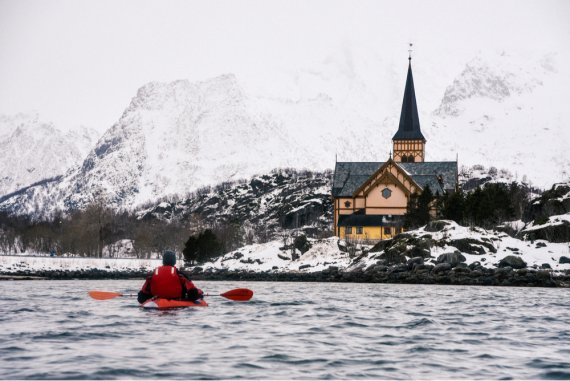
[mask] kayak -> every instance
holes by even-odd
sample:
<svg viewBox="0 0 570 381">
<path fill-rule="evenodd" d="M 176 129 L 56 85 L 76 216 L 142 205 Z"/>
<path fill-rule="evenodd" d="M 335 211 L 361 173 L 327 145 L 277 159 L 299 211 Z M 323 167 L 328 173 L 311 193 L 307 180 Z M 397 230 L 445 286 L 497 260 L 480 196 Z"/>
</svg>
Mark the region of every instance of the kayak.
<svg viewBox="0 0 570 381">
<path fill-rule="evenodd" d="M 180 308 L 193 307 L 206 307 L 209 305 L 202 298 L 196 301 L 182 300 L 171 299 L 157 298 L 152 298 L 143 303 L 140 307 L 147 309 L 157 309 L 161 310 L 166 309 Z"/>
</svg>

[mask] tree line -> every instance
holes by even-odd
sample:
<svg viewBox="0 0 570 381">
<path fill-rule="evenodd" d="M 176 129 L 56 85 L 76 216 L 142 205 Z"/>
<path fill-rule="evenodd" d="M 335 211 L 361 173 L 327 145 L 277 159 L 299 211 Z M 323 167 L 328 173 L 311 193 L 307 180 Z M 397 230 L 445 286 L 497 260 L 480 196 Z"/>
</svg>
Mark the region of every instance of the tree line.
<svg viewBox="0 0 570 381">
<path fill-rule="evenodd" d="M 77 211 L 65 216 L 59 213 L 47 221 L 35 221 L 27 217 L 20 217 L 11 216 L 4 212 L 0 212 L 0 252 L 6 254 L 25 252 L 53 253 L 60 255 L 68 253 L 86 257 L 101 257 L 105 255 L 104 248 L 124 239 L 133 240 L 134 255 L 138 258 L 150 258 L 153 253 L 160 253 L 168 249 L 181 253 L 189 236 L 208 230 L 215 235 L 222 251 L 231 251 L 253 239 L 243 226 L 236 223 L 208 223 L 199 216 L 192 216 L 185 220 L 168 222 L 155 219 L 140 219 L 135 214 L 117 211 L 99 204 L 94 204 L 81 211 Z"/>
<path fill-rule="evenodd" d="M 493 228 L 504 222 L 522 219 L 525 211 L 529 204 L 532 189 L 515 181 L 509 184 L 501 183 L 489 183 L 479 187 L 470 192 L 464 192 L 460 190 L 442 195 L 434 194 L 427 185 L 420 194 L 411 195 L 405 219 L 405 226 L 409 229 L 416 228 L 427 224 L 434 215 L 433 210 L 437 219 L 449 219 L 463 225 L 478 226 L 485 228 Z"/>
</svg>

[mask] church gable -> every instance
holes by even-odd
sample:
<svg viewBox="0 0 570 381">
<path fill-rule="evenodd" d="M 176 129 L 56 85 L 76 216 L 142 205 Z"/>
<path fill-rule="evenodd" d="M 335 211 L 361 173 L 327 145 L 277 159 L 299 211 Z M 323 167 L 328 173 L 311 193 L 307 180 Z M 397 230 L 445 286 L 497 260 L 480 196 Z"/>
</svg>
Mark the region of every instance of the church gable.
<svg viewBox="0 0 570 381">
<path fill-rule="evenodd" d="M 367 197 L 372 190 L 383 184 L 387 185 L 392 184 L 405 193 L 407 198 L 412 193 L 418 192 L 421 188 L 414 181 L 410 175 L 391 159 L 385 163 L 372 175 L 354 192 L 353 197 Z"/>
</svg>

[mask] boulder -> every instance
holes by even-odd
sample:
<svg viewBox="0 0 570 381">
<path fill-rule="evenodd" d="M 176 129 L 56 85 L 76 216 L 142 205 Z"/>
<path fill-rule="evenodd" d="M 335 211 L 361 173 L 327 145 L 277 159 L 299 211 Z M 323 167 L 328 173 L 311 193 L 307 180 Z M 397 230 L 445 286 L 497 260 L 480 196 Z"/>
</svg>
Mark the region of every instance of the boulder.
<svg viewBox="0 0 570 381">
<path fill-rule="evenodd" d="M 500 268 L 510 267 L 516 269 L 526 268 L 527 266 L 526 262 L 521 258 L 517 256 L 513 255 L 509 255 L 504 258 L 500 260 L 499 265 Z"/>
<path fill-rule="evenodd" d="M 472 263 L 468 266 L 471 270 L 480 270 L 478 269 L 483 267 L 482 266 L 480 262 L 476 261 Z"/>
<path fill-rule="evenodd" d="M 379 252 L 384 251 L 389 248 L 393 245 L 395 240 L 394 239 L 390 239 L 388 240 L 384 240 L 380 241 L 376 244 L 370 249 L 370 252 Z M 405 239 L 408 237 L 412 237 L 408 234 L 403 233 L 397 236 L 398 240 L 398 242 L 401 238 Z"/>
<path fill-rule="evenodd" d="M 435 274 L 442 273 L 451 270 L 452 266 L 448 263 L 439 263 L 433 268 L 432 272 Z"/>
<path fill-rule="evenodd" d="M 559 260 L 559 264 L 570 264 L 570 258 L 569 258 L 565 256 L 561 256 Z"/>
<path fill-rule="evenodd" d="M 401 250 L 401 247 L 396 246 L 385 251 L 379 258 L 385 261 L 385 263 L 389 265 L 406 263 L 407 261 L 405 256 Z"/>
<path fill-rule="evenodd" d="M 466 260 L 466 258 L 458 251 L 456 251 L 452 253 L 445 253 L 438 256 L 437 261 L 439 263 L 447 263 L 451 265 L 451 267 L 456 267 L 459 263 L 467 261 Z"/>
<path fill-rule="evenodd" d="M 346 241 L 342 240 L 339 239 L 337 242 L 337 246 L 339 250 L 339 251 L 344 252 L 348 252 L 348 250 L 347 246 Z"/>
<path fill-rule="evenodd" d="M 485 242 L 470 238 L 462 238 L 464 239 L 453 240 L 449 242 L 449 245 L 456 247 L 460 251 L 469 254 L 473 254 L 478 255 L 485 254 L 485 248 L 492 253 L 496 253 L 497 250 L 495 248 L 491 243 Z"/>
<path fill-rule="evenodd" d="M 546 240 L 550 242 L 558 243 L 562 243 L 570 241 L 570 222 L 564 220 L 556 224 L 557 225 L 547 224 L 541 228 L 533 228 L 533 230 L 527 231 L 523 230 L 522 233 L 526 235 L 528 239 L 532 241 L 537 240 Z"/>
<path fill-rule="evenodd" d="M 412 270 L 417 265 L 423 265 L 424 263 L 424 259 L 425 258 L 417 256 L 419 257 L 414 257 L 408 260 L 407 262 L 407 266 L 408 270 Z"/>
<path fill-rule="evenodd" d="M 425 231 L 432 232 L 437 232 L 442 231 L 445 227 L 450 225 L 450 223 L 446 221 L 439 220 L 437 221 L 431 221 L 426 225 L 425 230 Z"/>
<path fill-rule="evenodd" d="M 428 249 L 423 248 L 416 246 L 415 246 L 410 249 L 405 251 L 404 254 L 405 255 L 412 258 L 416 257 L 429 258 L 431 257 L 431 251 Z"/>
<path fill-rule="evenodd" d="M 550 264 L 546 263 L 544 263 L 541 265 L 541 269 L 551 269 L 551 268 Z"/>
</svg>

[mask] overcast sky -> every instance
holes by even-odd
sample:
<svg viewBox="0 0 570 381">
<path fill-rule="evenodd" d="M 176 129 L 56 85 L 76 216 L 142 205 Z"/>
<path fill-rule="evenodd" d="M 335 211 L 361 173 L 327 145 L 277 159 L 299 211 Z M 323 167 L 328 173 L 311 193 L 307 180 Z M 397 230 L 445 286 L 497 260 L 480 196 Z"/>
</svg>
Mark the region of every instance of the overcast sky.
<svg viewBox="0 0 570 381">
<path fill-rule="evenodd" d="M 328 54 L 345 46 L 358 45 L 376 53 L 391 56 L 407 55 L 407 41 L 413 41 L 416 48 L 427 54 L 468 57 L 478 51 L 497 49 L 562 52 L 570 47 L 570 1 L 561 0 L 511 1 L 339 1 L 335 0 L 315 1 L 269 1 L 216 1 L 26 0 L 0 0 L 0 114 L 37 111 L 41 119 L 54 122 L 58 127 L 69 128 L 83 124 L 102 131 L 112 125 L 120 116 L 139 87 L 150 81 L 170 81 L 178 79 L 202 80 L 225 73 L 247 76 L 259 73 L 271 79 L 271 72 L 310 67 L 322 61 Z"/>
</svg>

